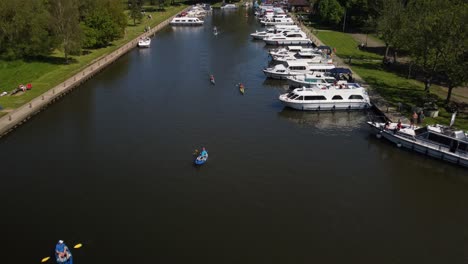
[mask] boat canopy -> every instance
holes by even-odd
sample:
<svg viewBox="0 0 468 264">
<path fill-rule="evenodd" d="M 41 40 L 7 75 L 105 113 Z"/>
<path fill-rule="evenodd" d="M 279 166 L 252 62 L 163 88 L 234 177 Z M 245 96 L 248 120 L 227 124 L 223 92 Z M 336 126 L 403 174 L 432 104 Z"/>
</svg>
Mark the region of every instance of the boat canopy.
<svg viewBox="0 0 468 264">
<path fill-rule="evenodd" d="M 334 74 L 352 74 L 351 70 L 347 68 L 335 68 L 329 71 L 331 72 L 329 73 Z"/>
</svg>

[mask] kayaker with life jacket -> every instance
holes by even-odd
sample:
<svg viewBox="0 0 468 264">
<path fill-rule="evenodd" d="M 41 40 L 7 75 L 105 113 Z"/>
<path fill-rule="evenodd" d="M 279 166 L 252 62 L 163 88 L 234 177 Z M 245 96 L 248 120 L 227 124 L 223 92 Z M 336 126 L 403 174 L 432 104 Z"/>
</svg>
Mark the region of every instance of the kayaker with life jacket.
<svg viewBox="0 0 468 264">
<path fill-rule="evenodd" d="M 72 264 L 73 262 L 71 253 L 69 249 L 65 244 L 63 240 L 59 240 L 56 246 L 55 251 L 56 259 L 57 263 L 63 263 Z"/>
<path fill-rule="evenodd" d="M 203 156 L 207 156 L 208 154 L 204 147 L 203 146 L 201 154 L 199 155 Z"/>
</svg>

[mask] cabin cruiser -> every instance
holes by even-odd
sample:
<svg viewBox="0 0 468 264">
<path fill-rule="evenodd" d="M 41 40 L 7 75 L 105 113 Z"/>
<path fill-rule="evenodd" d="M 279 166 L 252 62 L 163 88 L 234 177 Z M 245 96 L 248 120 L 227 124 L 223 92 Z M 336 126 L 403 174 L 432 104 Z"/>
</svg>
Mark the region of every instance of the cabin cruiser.
<svg viewBox="0 0 468 264">
<path fill-rule="evenodd" d="M 296 61 L 304 60 L 305 61 L 309 61 L 313 63 L 333 63 L 332 59 L 331 58 L 327 56 L 323 56 L 322 54 L 314 52 L 315 51 L 307 52 L 303 51 L 305 52 L 297 52 L 297 53 L 293 55 L 289 54 L 286 56 L 272 56 L 273 61 L 277 62 Z"/>
<path fill-rule="evenodd" d="M 237 9 L 237 6 L 234 4 L 227 4 L 223 6 L 221 6 L 221 9 Z"/>
<path fill-rule="evenodd" d="M 310 74 L 298 75 L 290 76 L 286 77 L 287 82 L 289 86 L 295 88 L 304 87 L 308 87 L 319 84 L 322 85 L 344 84 L 348 82 L 343 80 L 338 80 L 334 77 L 322 72 L 315 72 Z"/>
<path fill-rule="evenodd" d="M 308 49 L 310 48 L 305 48 L 301 46 L 288 46 L 284 48 L 275 49 L 271 49 L 269 52 L 269 55 L 273 57 L 273 56 L 280 57 L 284 57 L 291 56 L 296 54 L 304 49 Z"/>
<path fill-rule="evenodd" d="M 291 18 L 286 16 L 287 15 L 278 15 L 280 16 L 275 16 L 271 18 L 265 18 L 261 20 L 260 19 L 260 23 L 264 26 L 281 25 L 294 25 L 295 23 Z"/>
<path fill-rule="evenodd" d="M 278 79 L 286 79 L 286 77 L 291 76 L 298 75 L 302 75 L 319 71 L 320 72 L 326 72 L 336 67 L 332 64 L 326 64 L 322 63 L 320 64 L 303 61 L 287 61 L 282 64 L 278 64 L 273 67 L 267 68 L 263 70 L 264 74 L 269 78 Z"/>
<path fill-rule="evenodd" d="M 347 88 L 339 88 L 339 86 L 321 86 L 317 85 L 309 88 L 304 87 L 302 88 L 297 88 L 290 92 L 279 96 L 279 100 L 286 106 L 294 109 L 301 110 L 331 111 L 338 110 L 357 110 L 366 109 L 371 106 L 369 97 L 364 88 L 358 85 Z"/>
<path fill-rule="evenodd" d="M 260 31 L 260 32 L 257 31 L 254 33 L 249 34 L 255 39 L 260 39 L 262 40 L 269 37 L 276 36 L 280 36 L 285 32 L 297 32 L 301 31 L 301 29 L 297 27 L 285 28 L 278 28 L 274 27 L 276 28 L 268 28 L 264 31 Z"/>
<path fill-rule="evenodd" d="M 382 137 L 397 145 L 397 147 L 402 147 L 436 158 L 463 166 L 468 168 L 468 134 L 460 130 L 456 130 L 446 126 L 438 125 L 429 125 L 421 128 L 408 125 L 401 125 L 401 123 L 379 123 L 369 121 L 368 124 L 379 139 Z"/>
<path fill-rule="evenodd" d="M 138 47 L 145 48 L 149 48 L 151 43 L 151 39 L 148 37 L 143 37 L 145 38 L 140 38 L 138 41 Z"/>
<path fill-rule="evenodd" d="M 267 38 L 263 39 L 267 45 L 308 45 L 312 44 L 312 42 L 307 36 L 304 32 L 300 31 L 298 32 L 286 32 L 281 36 L 274 36 Z"/>
<path fill-rule="evenodd" d="M 170 23 L 171 25 L 175 26 L 179 25 L 184 26 L 199 26 L 203 25 L 204 21 L 199 19 L 200 18 L 192 17 L 174 17 Z"/>
</svg>

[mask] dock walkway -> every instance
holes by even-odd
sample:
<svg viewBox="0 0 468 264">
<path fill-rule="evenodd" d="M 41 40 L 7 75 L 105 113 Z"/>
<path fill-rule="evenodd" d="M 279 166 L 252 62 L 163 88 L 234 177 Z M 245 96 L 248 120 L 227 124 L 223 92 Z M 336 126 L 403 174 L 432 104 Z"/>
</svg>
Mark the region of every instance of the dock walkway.
<svg viewBox="0 0 468 264">
<path fill-rule="evenodd" d="M 44 93 L 22 106 L 15 109 L 0 119 L 0 137 L 8 133 L 18 126 L 29 119 L 34 115 L 66 94 L 105 68 L 105 67 L 114 62 L 123 55 L 136 47 L 140 38 L 149 37 L 153 35 L 164 27 L 168 25 L 175 15 L 166 20 L 130 41 L 111 53 L 100 57 L 90 64 L 84 69 L 73 76 Z"/>
</svg>

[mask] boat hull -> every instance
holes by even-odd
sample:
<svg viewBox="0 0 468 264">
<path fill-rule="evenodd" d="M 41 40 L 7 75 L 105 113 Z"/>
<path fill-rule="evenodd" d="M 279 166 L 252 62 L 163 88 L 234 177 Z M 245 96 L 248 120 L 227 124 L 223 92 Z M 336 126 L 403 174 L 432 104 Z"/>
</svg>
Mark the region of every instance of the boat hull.
<svg viewBox="0 0 468 264">
<path fill-rule="evenodd" d="M 264 39 L 265 43 L 268 45 L 308 45 L 312 44 L 312 41 L 307 39 L 308 40 L 274 40 Z"/>
<path fill-rule="evenodd" d="M 392 131 L 388 130 L 384 130 L 380 127 L 377 127 L 373 122 L 368 122 L 368 124 L 371 128 L 372 132 L 379 137 L 382 137 L 389 141 L 393 143 L 398 147 L 402 147 L 427 156 L 463 166 L 464 167 L 468 167 L 468 158 L 462 157 L 451 152 L 446 148 L 439 145 L 433 144 L 423 144 L 417 140 L 405 137 L 400 136 Z"/>
<path fill-rule="evenodd" d="M 362 110 L 370 108 L 370 104 L 366 102 L 325 102 L 303 103 L 287 102 L 281 100 L 283 104 L 287 107 L 303 111 L 335 111 L 348 110 L 346 111 L 353 110 Z"/>
</svg>

